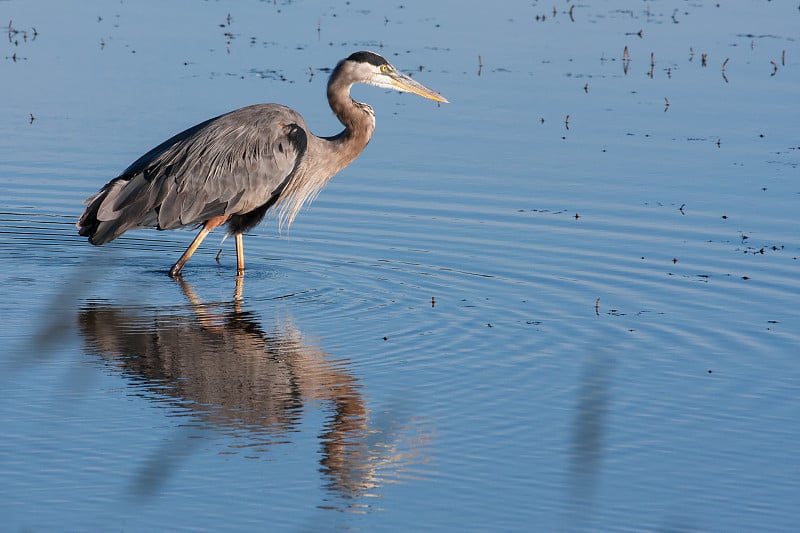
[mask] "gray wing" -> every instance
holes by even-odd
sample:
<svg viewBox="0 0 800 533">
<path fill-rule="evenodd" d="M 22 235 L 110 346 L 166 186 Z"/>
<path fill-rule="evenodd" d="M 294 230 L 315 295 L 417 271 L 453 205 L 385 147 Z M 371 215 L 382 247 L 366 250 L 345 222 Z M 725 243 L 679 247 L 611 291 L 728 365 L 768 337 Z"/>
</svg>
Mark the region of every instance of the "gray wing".
<svg viewBox="0 0 800 533">
<path fill-rule="evenodd" d="M 306 126 L 301 116 L 287 107 L 275 104 L 260 104 L 243 108 L 199 124 L 171 138 L 142 156 L 92 198 L 87 200 L 88 206 L 78 225 L 81 235 L 87 235 L 94 244 L 106 243 L 129 229 L 136 227 L 156 227 L 160 229 L 170 229 L 199 224 L 215 216 L 244 214 L 275 201 L 304 154 L 307 141 Z"/>
</svg>

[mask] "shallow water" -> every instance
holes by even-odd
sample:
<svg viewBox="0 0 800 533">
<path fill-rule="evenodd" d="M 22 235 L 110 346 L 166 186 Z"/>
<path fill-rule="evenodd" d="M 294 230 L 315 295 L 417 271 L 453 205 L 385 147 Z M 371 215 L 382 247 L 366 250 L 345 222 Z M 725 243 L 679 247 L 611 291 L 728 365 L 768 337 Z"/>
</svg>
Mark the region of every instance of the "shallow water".
<svg viewBox="0 0 800 533">
<path fill-rule="evenodd" d="M 0 513 L 9 530 L 174 529 L 374 530 L 781 531 L 793 528 L 800 491 L 797 453 L 800 333 L 798 134 L 798 9 L 784 3 L 595 3 L 552 5 L 521 3 L 465 7 L 460 3 L 407 3 L 378 8 L 369 3 L 273 2 L 86 3 L 79 9 L 46 2 L 2 2 L 16 32 L 4 39 L 0 75 L 6 87 L 0 114 L 0 278 L 2 419 Z M 193 236 L 188 232 L 132 231 L 106 247 L 92 247 L 74 233 L 83 200 L 152 146 L 185 127 L 236 107 L 260 101 L 284 102 L 302 113 L 316 134 L 332 134 L 339 128 L 323 98 L 327 72 L 337 60 L 362 47 L 374 49 L 452 101 L 448 106 L 359 86 L 353 94 L 376 108 L 379 128 L 368 149 L 281 235 L 273 218 L 245 237 L 247 275 L 237 288 L 233 245 L 210 236 L 177 283 L 164 274 Z"/>
</svg>

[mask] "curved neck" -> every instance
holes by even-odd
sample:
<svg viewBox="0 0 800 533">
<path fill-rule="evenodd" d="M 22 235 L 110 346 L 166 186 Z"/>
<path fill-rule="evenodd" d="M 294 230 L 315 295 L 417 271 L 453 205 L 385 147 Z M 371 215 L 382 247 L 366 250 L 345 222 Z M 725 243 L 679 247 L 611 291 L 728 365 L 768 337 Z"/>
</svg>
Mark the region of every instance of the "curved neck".
<svg viewBox="0 0 800 533">
<path fill-rule="evenodd" d="M 318 137 L 308 132 L 306 153 L 293 172 L 280 197 L 282 223 L 289 227 L 302 206 L 313 199 L 331 178 L 354 160 L 363 150 L 369 142 L 375 129 L 374 112 L 369 105 L 354 101 L 349 94 L 353 78 L 345 70 L 347 63 L 342 61 L 333 72 L 328 83 L 327 93 L 330 106 L 336 116 L 344 126 L 344 130 L 333 137 Z"/>
<path fill-rule="evenodd" d="M 330 78 L 327 89 L 327 95 L 330 107 L 338 119 L 344 126 L 344 130 L 334 136 L 321 138 L 321 147 L 327 154 L 329 162 L 336 161 L 333 175 L 352 162 L 364 149 L 369 142 L 375 130 L 375 123 L 374 112 L 369 105 L 354 101 L 349 93 L 352 83 L 338 75 L 335 69 Z M 341 68 L 341 64 L 337 69 Z"/>
</svg>

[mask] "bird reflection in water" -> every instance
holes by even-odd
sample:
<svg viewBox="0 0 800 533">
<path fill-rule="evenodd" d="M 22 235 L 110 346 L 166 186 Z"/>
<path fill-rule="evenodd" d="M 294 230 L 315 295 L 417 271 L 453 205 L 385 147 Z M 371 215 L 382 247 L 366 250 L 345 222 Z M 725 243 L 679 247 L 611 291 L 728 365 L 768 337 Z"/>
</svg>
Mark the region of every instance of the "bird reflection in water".
<svg viewBox="0 0 800 533">
<path fill-rule="evenodd" d="M 370 494 L 388 480 L 396 480 L 407 467 L 423 460 L 427 439 L 414 420 L 400 419 L 390 413 L 380 420 L 371 419 L 358 379 L 349 372 L 346 361 L 330 361 L 320 348 L 305 343 L 302 334 L 285 319 L 266 332 L 252 312 L 244 310 L 241 297 L 242 276 L 238 276 L 235 297 L 231 303 L 202 303 L 183 279 L 177 280 L 190 304 L 169 309 L 112 306 L 106 303 L 89 303 L 79 313 L 79 328 L 89 351 L 98 354 L 160 400 L 169 399 L 215 430 L 246 443 L 231 448 L 245 448 L 248 458 L 265 453 L 273 446 L 290 441 L 294 431 L 298 431 L 304 409 L 322 405 L 330 414 L 320 435 L 322 454 L 320 469 L 327 489 L 348 501 Z M 147 466 L 145 476 L 171 471 L 167 464 Z M 154 493 L 162 479 L 145 485 Z"/>
</svg>

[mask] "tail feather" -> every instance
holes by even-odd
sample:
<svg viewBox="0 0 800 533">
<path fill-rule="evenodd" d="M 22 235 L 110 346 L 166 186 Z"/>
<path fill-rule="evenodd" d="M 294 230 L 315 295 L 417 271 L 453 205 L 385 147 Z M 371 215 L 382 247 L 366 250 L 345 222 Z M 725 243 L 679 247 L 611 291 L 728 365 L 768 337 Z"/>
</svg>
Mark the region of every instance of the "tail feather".
<svg viewBox="0 0 800 533">
<path fill-rule="evenodd" d="M 147 216 L 152 207 L 146 206 L 148 197 L 146 180 L 142 179 L 141 175 L 131 177 L 117 178 L 108 183 L 96 194 L 84 200 L 87 206 L 76 225 L 79 231 L 79 235 L 88 237 L 89 242 L 95 245 L 100 245 L 110 242 L 126 231 L 132 228 L 158 224 L 150 222 L 155 220 L 156 216 Z"/>
</svg>

